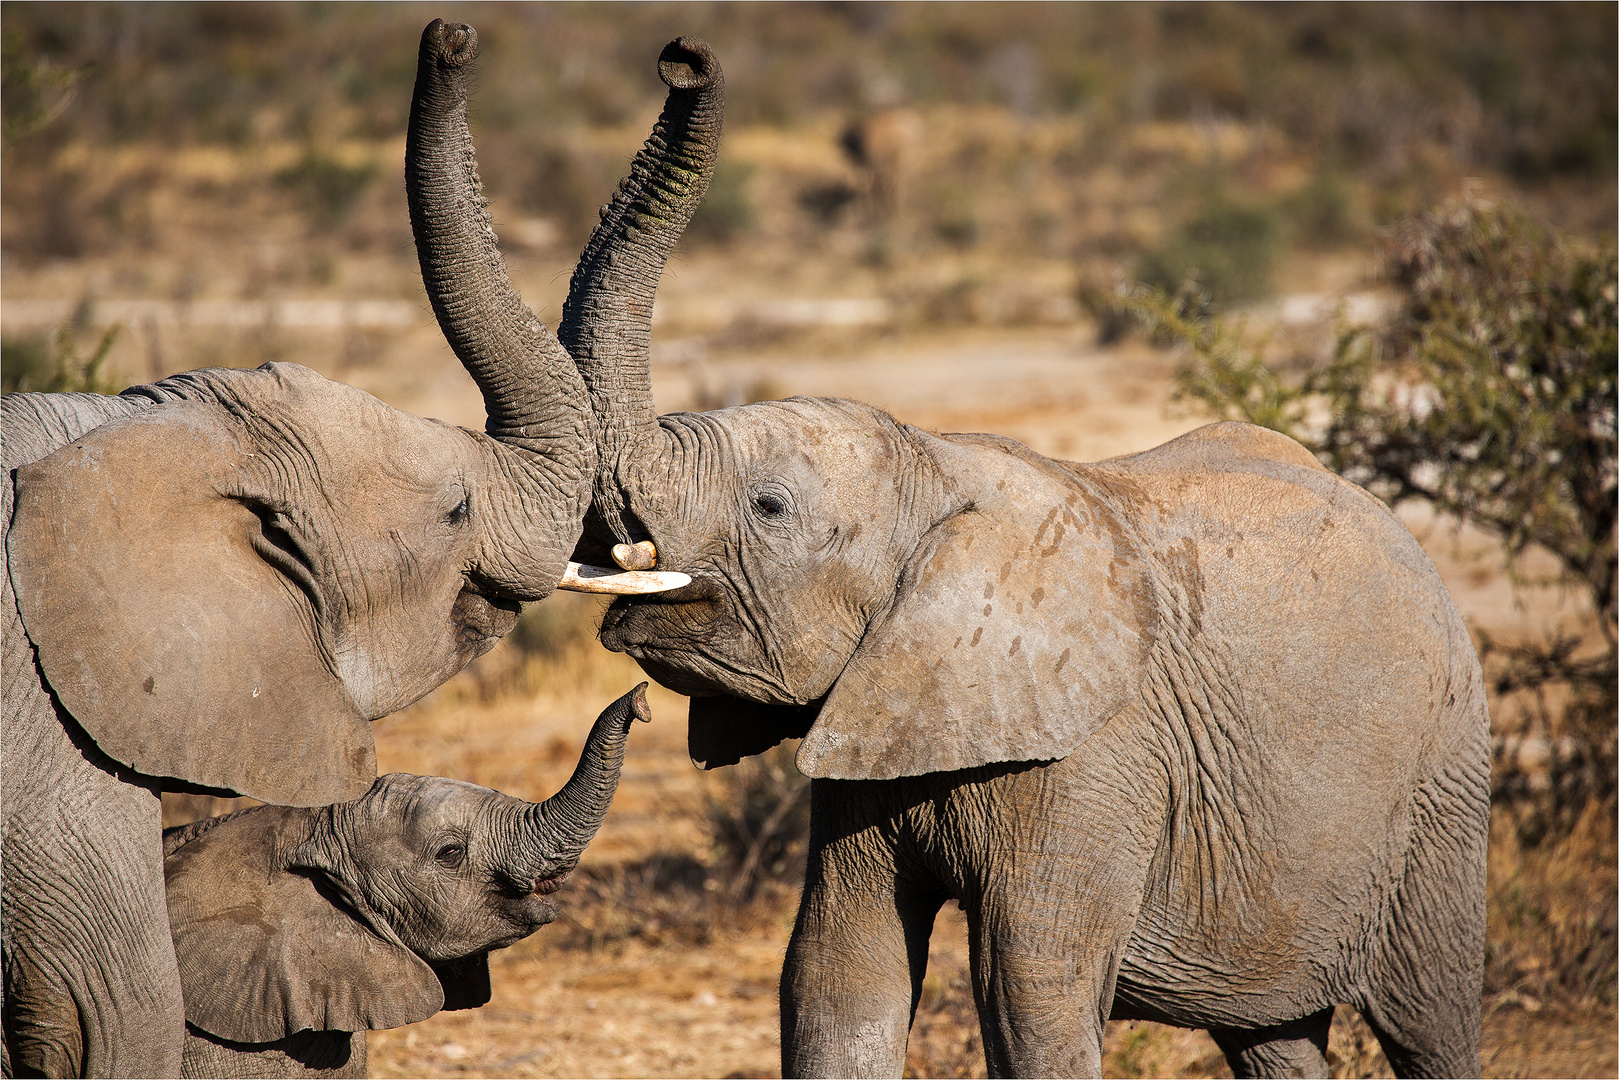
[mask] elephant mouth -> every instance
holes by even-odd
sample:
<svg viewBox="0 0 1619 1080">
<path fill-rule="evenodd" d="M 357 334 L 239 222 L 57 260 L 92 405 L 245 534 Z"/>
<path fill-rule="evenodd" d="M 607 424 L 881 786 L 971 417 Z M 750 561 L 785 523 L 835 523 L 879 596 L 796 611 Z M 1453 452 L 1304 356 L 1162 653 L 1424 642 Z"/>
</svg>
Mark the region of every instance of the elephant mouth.
<svg viewBox="0 0 1619 1080">
<path fill-rule="evenodd" d="M 536 879 L 530 890 L 530 894 L 536 896 L 548 896 L 560 890 L 572 876 L 574 866 L 550 876 Z"/>
<path fill-rule="evenodd" d="M 640 660 L 642 650 L 666 651 L 686 649 L 709 643 L 722 635 L 724 626 L 731 622 L 723 588 L 711 579 L 694 576 L 689 585 L 663 593 L 636 597 L 621 596 L 612 603 L 604 615 L 600 635 L 601 643 L 610 650 L 628 653 Z"/>
</svg>

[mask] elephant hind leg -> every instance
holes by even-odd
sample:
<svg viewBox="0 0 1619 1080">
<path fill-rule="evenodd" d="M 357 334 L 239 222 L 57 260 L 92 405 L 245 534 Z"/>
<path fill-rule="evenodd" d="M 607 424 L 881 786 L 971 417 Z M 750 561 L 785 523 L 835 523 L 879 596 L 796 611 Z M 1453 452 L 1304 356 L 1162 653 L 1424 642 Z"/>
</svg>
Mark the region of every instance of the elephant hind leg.
<svg viewBox="0 0 1619 1080">
<path fill-rule="evenodd" d="M 1478 1076 L 1485 930 L 1485 858 L 1488 823 L 1487 768 L 1454 783 L 1425 785 L 1418 791 L 1413 826 L 1413 842 L 1401 884 L 1369 973 L 1370 979 L 1358 1008 L 1374 1031 L 1396 1076 Z M 1455 789 L 1463 784 L 1473 790 L 1460 797 Z"/>
<path fill-rule="evenodd" d="M 1306 1017 L 1286 1024 L 1254 1029 L 1210 1029 L 1210 1033 L 1226 1057 L 1235 1077 L 1328 1077 L 1329 1067 L 1325 1056 L 1333 1010 L 1329 1007 Z"/>
</svg>

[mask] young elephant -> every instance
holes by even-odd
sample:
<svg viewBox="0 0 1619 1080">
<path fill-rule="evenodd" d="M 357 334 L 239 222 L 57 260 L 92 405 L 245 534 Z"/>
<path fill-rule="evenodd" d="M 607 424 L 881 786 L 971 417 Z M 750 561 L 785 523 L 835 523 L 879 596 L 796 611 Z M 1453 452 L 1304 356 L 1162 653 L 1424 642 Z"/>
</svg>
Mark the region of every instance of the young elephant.
<svg viewBox="0 0 1619 1080">
<path fill-rule="evenodd" d="M 462 781 L 397 773 L 383 776 L 358 800 L 316 808 L 260 807 L 168 830 L 164 839 L 169 916 L 180 967 L 187 1025 L 182 1074 L 189 1077 L 365 1076 L 365 1032 L 421 1021 L 442 1009 L 476 1008 L 490 998 L 487 952 L 509 946 L 557 917 L 548 896 L 562 886 L 602 821 L 618 783 L 630 722 L 650 720 L 642 684 L 607 708 L 596 721 L 572 779 L 552 798 L 535 805 Z"/>
<path fill-rule="evenodd" d="M 655 416 L 648 369 L 651 299 L 662 263 L 697 201 L 717 153 L 722 77 L 707 48 L 682 39 L 664 51 L 670 104 L 579 261 L 558 331 L 590 389 L 600 467 L 579 553 L 689 573 L 691 585 L 656 597 L 622 598 L 609 609 L 600 638 L 668 686 L 691 696 L 691 756 L 711 768 L 799 736 L 798 766 L 814 780 L 808 877 L 781 984 L 784 1076 L 899 1076 L 937 910 L 953 897 L 968 914 L 974 988 L 991 1075 L 1097 1075 L 1107 1018 L 1147 1019 L 1211 1030 L 1238 1075 L 1321 1075 L 1333 1004 L 1351 1002 L 1366 1016 L 1399 1074 L 1477 1075 L 1489 795 L 1488 722 L 1480 670 L 1465 626 L 1429 559 L 1384 504 L 1322 468 L 1297 442 L 1246 424 L 1215 424 L 1142 454 L 1089 464 L 1049 460 L 1006 438 L 925 433 L 858 402 L 798 398 L 706 413 Z M 499 259 L 484 235 L 478 260 Z"/>
</svg>

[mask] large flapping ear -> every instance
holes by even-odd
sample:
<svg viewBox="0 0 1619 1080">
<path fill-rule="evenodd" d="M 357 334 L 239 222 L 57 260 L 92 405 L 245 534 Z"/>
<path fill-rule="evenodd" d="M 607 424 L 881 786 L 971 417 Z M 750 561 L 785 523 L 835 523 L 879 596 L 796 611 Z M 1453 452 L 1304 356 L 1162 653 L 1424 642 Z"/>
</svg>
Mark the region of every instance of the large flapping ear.
<svg viewBox="0 0 1619 1080">
<path fill-rule="evenodd" d="M 739 762 L 742 758 L 762 753 L 789 738 L 802 738 L 808 731 L 815 717 L 816 705 L 801 706 L 766 704 L 725 696 L 691 698 L 688 722 L 688 750 L 693 762 L 701 769 L 710 770 Z"/>
<path fill-rule="evenodd" d="M 267 1043 L 306 1029 L 359 1031 L 395 1027 L 425 1019 L 440 1010 L 446 995 L 435 970 L 399 942 L 386 940 L 343 907 L 335 889 L 316 872 L 288 868 L 286 854 L 310 828 L 311 810 L 264 806 L 242 813 L 175 850 L 165 861 L 169 917 L 179 963 L 187 1022 L 213 1035 L 236 1042 Z"/>
<path fill-rule="evenodd" d="M 800 770 L 812 777 L 876 779 L 961 769 L 999 762 L 1063 758 L 1138 693 L 1158 626 L 1158 609 L 1142 544 L 1119 511 L 1117 493 L 1006 441 L 982 437 L 928 437 L 929 450 L 963 498 L 963 508 L 931 529 L 903 573 L 894 603 L 871 627 L 826 698 L 796 757 Z"/>
<path fill-rule="evenodd" d="M 331 667 L 315 625 L 313 576 L 277 539 L 274 505 L 253 499 L 241 486 L 255 463 L 236 419 L 216 404 L 171 402 L 101 426 L 52 454 L 17 470 L 7 557 L 21 615 L 46 677 L 60 701 L 105 753 L 140 772 L 238 792 L 272 803 L 315 805 L 355 798 L 376 778 L 371 729 Z"/>
</svg>

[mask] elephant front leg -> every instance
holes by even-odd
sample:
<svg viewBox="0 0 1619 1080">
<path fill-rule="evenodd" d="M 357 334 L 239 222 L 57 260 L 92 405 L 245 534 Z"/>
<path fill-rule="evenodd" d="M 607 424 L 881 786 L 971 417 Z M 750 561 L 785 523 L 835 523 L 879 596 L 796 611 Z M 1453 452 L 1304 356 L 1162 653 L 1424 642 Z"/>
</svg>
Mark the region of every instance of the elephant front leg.
<svg viewBox="0 0 1619 1080">
<path fill-rule="evenodd" d="M 1119 967 L 1138 919 L 1151 850 L 1131 814 L 1081 812 L 1076 805 L 1047 801 L 1062 785 L 1050 783 L 1061 771 L 1055 766 L 1011 777 L 983 801 L 998 811 L 1002 829 L 985 829 L 973 856 L 979 870 L 964 899 L 974 986 L 989 1076 L 1101 1076 L 1102 1036 L 1112 1007 Z M 1016 833 L 1006 828 L 1014 801 L 1022 812 L 1036 806 Z"/>
<path fill-rule="evenodd" d="M 162 869 L 160 803 L 154 791 L 124 781 L 98 765 L 94 746 L 75 747 L 68 732 L 53 719 L 51 727 L 8 726 L 5 737 L 3 922 L 4 926 L 4 1033 L 7 1075 L 179 1076 L 184 1025 L 178 970 L 167 918 Z"/>
<path fill-rule="evenodd" d="M 974 924 L 979 917 L 968 911 L 974 984 L 989 1077 L 1101 1077 L 1102 1040 L 1120 957 L 1128 930 L 1110 936 L 1111 940 L 1081 942 L 1029 912 L 1014 922 L 992 917 L 986 929 Z"/>
<path fill-rule="evenodd" d="M 874 827 L 821 846 L 813 830 L 806 886 L 785 963 L 781 985 L 782 1075 L 786 1077 L 900 1077 L 903 1071 L 909 1029 L 926 968 L 930 931 L 944 896 L 935 890 L 898 879 L 892 853 Z"/>
</svg>

